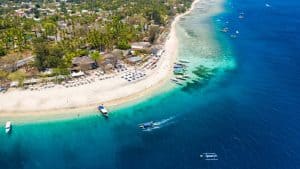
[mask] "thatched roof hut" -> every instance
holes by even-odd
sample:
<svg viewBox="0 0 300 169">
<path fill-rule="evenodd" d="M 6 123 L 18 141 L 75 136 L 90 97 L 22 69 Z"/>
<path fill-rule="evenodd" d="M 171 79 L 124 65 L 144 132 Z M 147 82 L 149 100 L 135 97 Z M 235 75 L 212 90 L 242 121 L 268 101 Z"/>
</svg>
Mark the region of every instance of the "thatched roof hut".
<svg viewBox="0 0 300 169">
<path fill-rule="evenodd" d="M 95 69 L 97 66 L 96 62 L 89 57 L 87 56 L 79 56 L 81 57 L 77 57 L 73 58 L 72 62 L 73 68 L 71 69 L 76 70 L 81 70 L 85 71 L 88 70 Z"/>
</svg>

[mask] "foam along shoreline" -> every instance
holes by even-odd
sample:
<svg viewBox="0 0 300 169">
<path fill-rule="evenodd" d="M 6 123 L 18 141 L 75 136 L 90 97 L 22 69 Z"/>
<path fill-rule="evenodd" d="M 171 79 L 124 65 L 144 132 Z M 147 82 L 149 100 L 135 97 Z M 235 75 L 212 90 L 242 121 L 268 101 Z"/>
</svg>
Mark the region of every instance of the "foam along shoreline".
<svg viewBox="0 0 300 169">
<path fill-rule="evenodd" d="M 198 2 L 202 1 L 206 2 L 206 0 L 195 0 L 189 10 L 182 14 L 177 15 L 171 24 L 171 28 L 169 33 L 169 37 L 166 41 L 164 48 L 165 52 L 158 61 L 157 66 L 154 70 L 149 70 L 148 75 L 142 80 L 136 82 L 130 83 L 123 81 L 118 77 L 81 86 L 72 88 L 60 88 L 56 87 L 42 91 L 32 91 L 16 90 L 8 92 L 4 94 L 0 94 L 0 123 L 9 118 L 16 119 L 19 121 L 35 121 L 41 119 L 61 119 L 78 117 L 80 115 L 96 113 L 95 107 L 101 103 L 109 107 L 120 105 L 125 103 L 132 102 L 151 95 L 156 92 L 168 83 L 172 73 L 173 64 L 176 60 L 178 47 L 178 40 L 176 36 L 176 30 L 175 26 L 181 17 L 190 13 Z"/>
</svg>

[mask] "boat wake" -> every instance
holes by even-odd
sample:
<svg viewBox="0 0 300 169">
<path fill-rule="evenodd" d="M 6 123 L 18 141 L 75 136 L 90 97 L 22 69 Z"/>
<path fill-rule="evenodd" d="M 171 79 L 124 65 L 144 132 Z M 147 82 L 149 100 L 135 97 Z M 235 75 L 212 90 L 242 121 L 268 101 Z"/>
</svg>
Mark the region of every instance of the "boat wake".
<svg viewBox="0 0 300 169">
<path fill-rule="evenodd" d="M 155 121 L 151 123 L 151 126 L 144 128 L 142 128 L 142 131 L 146 131 L 148 132 L 154 130 L 159 129 L 166 126 L 171 124 L 175 122 L 172 120 L 176 117 L 173 116 L 165 119 L 163 119 L 159 121 Z"/>
</svg>

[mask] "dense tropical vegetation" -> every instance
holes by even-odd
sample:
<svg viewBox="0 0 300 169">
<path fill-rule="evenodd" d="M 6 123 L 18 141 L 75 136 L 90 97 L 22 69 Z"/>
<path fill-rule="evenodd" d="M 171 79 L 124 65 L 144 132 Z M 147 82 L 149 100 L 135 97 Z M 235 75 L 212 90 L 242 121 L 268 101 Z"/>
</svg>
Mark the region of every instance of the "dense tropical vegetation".
<svg viewBox="0 0 300 169">
<path fill-rule="evenodd" d="M 65 74 L 72 65 L 71 62 L 74 57 L 88 55 L 95 60 L 102 58 L 101 52 L 110 52 L 116 49 L 126 50 L 131 48 L 130 43 L 143 40 L 146 36 L 149 42 L 155 43 L 159 34 L 167 29 L 170 19 L 177 13 L 184 12 L 190 5 L 192 0 L 89 0 L 81 1 L 77 0 L 57 1 L 44 1 L 40 0 L 32 1 L 28 0 L 24 1 L 16 0 L 11 1 L 5 0 L 0 0 L 0 81 L 11 79 L 23 79 L 19 76 L 36 75 L 40 72 L 52 67 L 60 73 Z M 15 64 L 20 60 L 30 56 L 34 56 L 34 61 L 27 65 L 25 72 L 18 69 L 10 66 Z"/>
</svg>

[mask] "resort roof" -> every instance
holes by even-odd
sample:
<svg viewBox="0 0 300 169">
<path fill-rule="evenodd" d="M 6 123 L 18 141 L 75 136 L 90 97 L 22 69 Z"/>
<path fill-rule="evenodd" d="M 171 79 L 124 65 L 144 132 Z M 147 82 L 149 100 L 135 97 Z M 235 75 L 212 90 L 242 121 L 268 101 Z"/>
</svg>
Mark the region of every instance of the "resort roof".
<svg viewBox="0 0 300 169">
<path fill-rule="evenodd" d="M 134 56 L 136 57 L 131 57 L 127 59 L 129 62 L 134 63 L 138 62 L 142 60 L 142 58 L 138 56 Z"/>
<path fill-rule="evenodd" d="M 131 44 L 132 49 L 144 49 L 149 47 L 152 45 L 148 42 L 136 42 Z"/>
<path fill-rule="evenodd" d="M 19 83 L 18 81 L 14 81 L 10 83 L 10 87 L 16 87 L 20 84 Z"/>
<path fill-rule="evenodd" d="M 107 59 L 109 59 L 115 57 L 115 55 L 111 53 L 106 53 L 105 55 L 104 53 L 104 58 Z"/>
<path fill-rule="evenodd" d="M 160 49 L 157 53 L 157 54 L 155 55 L 160 56 L 164 53 L 164 50 Z"/>
<path fill-rule="evenodd" d="M 25 80 L 24 83 L 26 85 L 38 83 L 39 80 L 37 79 L 27 79 L 29 80 Z"/>
<path fill-rule="evenodd" d="M 112 52 L 113 55 L 118 57 L 123 56 L 123 51 L 119 49 L 114 49 Z"/>
<path fill-rule="evenodd" d="M 79 77 L 84 75 L 84 72 L 80 71 L 78 72 L 74 72 L 70 75 L 73 77 Z"/>
<path fill-rule="evenodd" d="M 73 64 L 77 65 L 80 64 L 92 64 L 96 62 L 89 57 L 87 56 L 79 56 L 81 57 L 77 57 L 73 58 L 72 63 Z"/>
<path fill-rule="evenodd" d="M 16 64 L 16 67 L 19 68 L 32 61 L 34 61 L 34 57 L 32 56 L 21 60 L 18 60 Z"/>
</svg>

